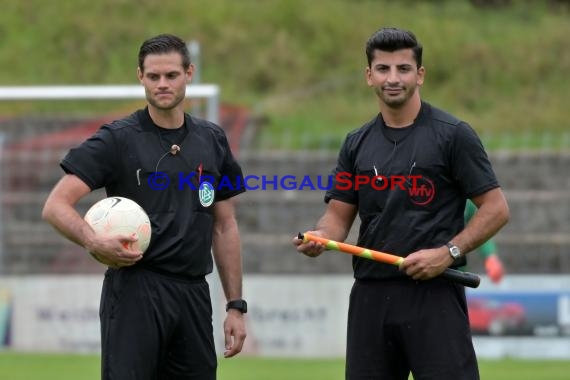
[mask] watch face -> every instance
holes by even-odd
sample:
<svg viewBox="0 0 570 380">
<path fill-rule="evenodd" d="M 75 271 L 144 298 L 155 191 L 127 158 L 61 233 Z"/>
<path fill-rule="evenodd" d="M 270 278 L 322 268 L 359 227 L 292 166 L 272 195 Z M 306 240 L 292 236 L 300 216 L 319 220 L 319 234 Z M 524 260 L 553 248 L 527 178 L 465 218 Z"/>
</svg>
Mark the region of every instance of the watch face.
<svg viewBox="0 0 570 380">
<path fill-rule="evenodd" d="M 450 248 L 450 253 L 453 258 L 459 258 L 460 256 L 460 251 L 458 247 L 454 246 Z"/>
<path fill-rule="evenodd" d="M 446 246 L 448 247 L 449 251 L 450 254 L 453 259 L 456 259 L 460 257 L 461 255 L 460 249 L 456 246 L 451 243 L 447 243 Z"/>
</svg>

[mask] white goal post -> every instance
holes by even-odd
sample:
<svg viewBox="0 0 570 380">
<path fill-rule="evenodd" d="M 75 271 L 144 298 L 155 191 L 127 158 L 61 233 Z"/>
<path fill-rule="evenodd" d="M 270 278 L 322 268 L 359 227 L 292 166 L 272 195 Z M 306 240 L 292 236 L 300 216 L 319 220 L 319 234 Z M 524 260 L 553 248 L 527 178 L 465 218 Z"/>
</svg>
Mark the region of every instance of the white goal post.
<svg viewBox="0 0 570 380">
<path fill-rule="evenodd" d="M 68 86 L 6 86 L 0 87 L 0 101 L 33 100 L 78 100 L 97 99 L 101 100 L 112 99 L 144 99 L 145 95 L 144 88 L 139 85 L 70 85 Z M 186 90 L 186 98 L 206 99 L 206 108 L 204 117 L 210 121 L 219 124 L 220 90 L 218 85 L 206 84 L 198 85 L 187 85 Z"/>
</svg>

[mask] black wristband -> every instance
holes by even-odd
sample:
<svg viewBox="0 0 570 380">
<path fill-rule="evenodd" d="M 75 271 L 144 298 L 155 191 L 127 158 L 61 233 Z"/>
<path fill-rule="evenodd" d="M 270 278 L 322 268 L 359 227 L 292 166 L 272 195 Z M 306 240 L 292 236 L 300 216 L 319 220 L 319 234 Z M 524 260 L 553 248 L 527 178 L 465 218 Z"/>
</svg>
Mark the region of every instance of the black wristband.
<svg viewBox="0 0 570 380">
<path fill-rule="evenodd" d="M 246 301 L 242 299 L 237 299 L 239 300 L 232 300 L 227 303 L 226 308 L 226 312 L 230 309 L 235 309 L 239 311 L 244 314 L 247 313 L 247 303 Z"/>
</svg>

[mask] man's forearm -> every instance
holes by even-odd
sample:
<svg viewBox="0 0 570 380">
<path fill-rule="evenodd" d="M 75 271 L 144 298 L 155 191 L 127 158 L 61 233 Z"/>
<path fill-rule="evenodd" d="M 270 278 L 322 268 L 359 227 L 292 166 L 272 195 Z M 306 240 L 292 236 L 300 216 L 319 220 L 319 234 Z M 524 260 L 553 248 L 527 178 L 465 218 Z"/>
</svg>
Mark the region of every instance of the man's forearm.
<svg viewBox="0 0 570 380">
<path fill-rule="evenodd" d="M 318 231 L 321 236 L 336 241 L 345 241 L 349 233 L 356 214 L 356 208 L 354 205 L 338 201 L 331 200 L 324 215 L 319 220 L 314 230 Z"/>
<path fill-rule="evenodd" d="M 222 286 L 227 300 L 240 299 L 242 296 L 242 271 L 241 244 L 237 224 L 234 220 L 233 224 L 220 229 L 215 229 L 213 239 L 213 253 Z"/>
<path fill-rule="evenodd" d="M 500 189 L 497 188 L 475 199 L 480 202 L 478 210 L 462 232 L 452 239 L 454 244 L 458 246 L 463 253 L 467 253 L 475 249 L 495 235 L 507 222 L 509 218 L 509 212 L 507 203 Z"/>
<path fill-rule="evenodd" d="M 57 204 L 51 203 L 47 203 L 42 213 L 42 217 L 55 228 L 58 232 L 69 240 L 85 248 L 89 247 L 94 235 L 94 232 L 73 207 L 63 203 Z"/>
</svg>

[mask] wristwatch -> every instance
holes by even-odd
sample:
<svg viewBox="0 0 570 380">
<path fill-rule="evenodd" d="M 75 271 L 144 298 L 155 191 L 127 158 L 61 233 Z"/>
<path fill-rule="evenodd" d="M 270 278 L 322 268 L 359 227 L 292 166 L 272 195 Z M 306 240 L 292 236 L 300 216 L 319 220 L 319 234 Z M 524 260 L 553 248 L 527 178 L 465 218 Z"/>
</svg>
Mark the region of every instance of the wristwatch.
<svg viewBox="0 0 570 380">
<path fill-rule="evenodd" d="M 461 257 L 461 252 L 459 248 L 452 243 L 450 242 L 449 242 L 445 245 L 448 247 L 449 251 L 451 257 L 455 260 Z"/>
<path fill-rule="evenodd" d="M 247 303 L 245 300 L 241 299 L 236 299 L 238 300 L 232 300 L 227 303 L 226 308 L 226 312 L 230 309 L 235 309 L 239 311 L 243 314 L 247 313 Z"/>
</svg>

